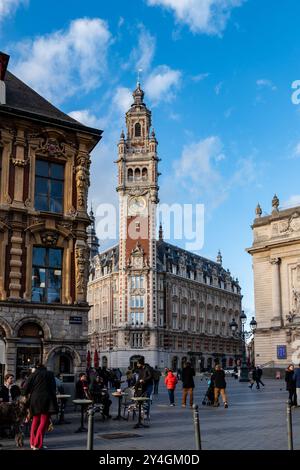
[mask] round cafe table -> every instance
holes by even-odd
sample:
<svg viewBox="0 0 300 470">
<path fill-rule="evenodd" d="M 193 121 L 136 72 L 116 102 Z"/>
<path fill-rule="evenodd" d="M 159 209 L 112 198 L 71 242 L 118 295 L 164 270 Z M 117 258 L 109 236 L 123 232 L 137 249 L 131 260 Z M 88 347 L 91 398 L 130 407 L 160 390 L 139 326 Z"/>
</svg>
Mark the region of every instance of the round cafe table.
<svg viewBox="0 0 300 470">
<path fill-rule="evenodd" d="M 93 403 L 92 400 L 84 399 L 77 399 L 73 400 L 73 402 L 75 405 L 79 405 L 81 408 L 81 424 L 79 428 L 75 431 L 77 433 L 82 432 L 86 432 L 87 430 L 88 429 L 84 427 L 84 409 L 89 405 Z"/>
<path fill-rule="evenodd" d="M 69 397 L 70 399 L 71 395 L 65 394 L 57 394 L 56 397 L 58 401 L 59 410 L 58 415 L 58 419 L 55 423 L 55 425 L 67 424 L 71 423 L 69 421 L 65 421 L 64 418 L 64 412 L 66 403 Z"/>
<path fill-rule="evenodd" d="M 117 398 L 118 398 L 118 412 L 117 416 L 112 420 L 126 420 L 126 418 L 121 415 L 121 405 L 122 397 L 126 394 L 123 392 L 113 392 L 112 395 L 113 396 Z"/>
<path fill-rule="evenodd" d="M 143 423 L 142 424 L 141 415 L 141 408 L 144 402 L 151 400 L 147 397 L 133 397 L 132 400 L 138 403 L 138 423 L 133 427 L 135 428 L 139 428 L 141 427 L 148 428 L 149 426 Z"/>
</svg>

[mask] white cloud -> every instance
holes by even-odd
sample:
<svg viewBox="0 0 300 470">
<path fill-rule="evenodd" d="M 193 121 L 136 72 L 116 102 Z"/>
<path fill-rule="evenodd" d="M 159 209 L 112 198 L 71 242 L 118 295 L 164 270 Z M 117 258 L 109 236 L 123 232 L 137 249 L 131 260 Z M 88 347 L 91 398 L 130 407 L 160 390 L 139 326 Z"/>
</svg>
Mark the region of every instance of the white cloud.
<svg viewBox="0 0 300 470">
<path fill-rule="evenodd" d="M 291 195 L 290 198 L 281 205 L 282 208 L 293 207 L 300 206 L 300 195 Z"/>
<path fill-rule="evenodd" d="M 69 116 L 81 123 L 89 127 L 93 127 L 95 128 L 102 127 L 101 124 L 101 119 L 96 116 L 86 109 L 82 109 L 84 110 L 75 110 L 69 113 Z"/>
<path fill-rule="evenodd" d="M 175 90 L 180 86 L 181 76 L 181 72 L 177 70 L 174 70 L 169 67 L 165 65 L 162 65 L 153 70 L 153 71 L 149 76 L 146 81 L 144 87 L 147 97 L 152 101 L 153 105 L 157 105 L 161 101 L 165 101 L 169 102 L 174 98 L 175 94 Z"/>
<path fill-rule="evenodd" d="M 19 6 L 27 4 L 29 0 L 0 0 L 0 21 L 5 17 L 11 15 L 16 11 Z"/>
<path fill-rule="evenodd" d="M 54 102 L 59 103 L 78 92 L 85 93 L 100 85 L 106 71 L 106 64 L 107 52 L 110 42 L 111 36 L 106 22 L 99 18 L 81 18 L 71 22 L 69 28 L 64 31 L 57 31 L 51 34 L 16 44 L 15 49 L 19 56 L 13 70 L 15 74 L 44 96 Z"/>
<path fill-rule="evenodd" d="M 223 157 L 223 146 L 221 140 L 216 136 L 211 136 L 197 142 L 184 146 L 180 160 L 174 165 L 176 177 L 180 179 L 185 184 L 189 185 L 191 181 L 200 187 L 208 189 L 219 183 L 221 176 L 215 166 L 215 162 L 219 161 L 221 154 Z"/>
<path fill-rule="evenodd" d="M 256 82 L 257 86 L 260 88 L 266 87 L 271 89 L 272 91 L 276 91 L 277 89 L 277 88 L 273 83 L 271 80 L 267 79 L 258 79 Z"/>
<path fill-rule="evenodd" d="M 209 73 L 201 73 L 197 75 L 191 77 L 193 81 L 197 82 L 202 81 L 209 76 Z"/>
<path fill-rule="evenodd" d="M 215 87 L 215 91 L 216 95 L 219 95 L 223 86 L 223 82 L 219 82 Z"/>
<path fill-rule="evenodd" d="M 160 6 L 172 10 L 174 13 L 177 21 L 187 24 L 193 33 L 202 33 L 212 35 L 221 35 L 225 28 L 233 8 L 241 6 L 245 0 L 147 0 L 147 4 L 150 6 Z"/>
<path fill-rule="evenodd" d="M 295 158 L 299 158 L 300 156 L 300 141 L 295 147 L 293 153 L 293 157 Z"/>
<path fill-rule="evenodd" d="M 123 114 L 128 111 L 128 110 L 133 102 L 132 92 L 129 88 L 123 87 L 118 87 L 114 95 L 113 99 L 113 103 L 119 111 Z"/>
<path fill-rule="evenodd" d="M 133 59 L 135 63 L 136 70 L 142 69 L 145 73 L 150 67 L 154 56 L 155 51 L 156 43 L 155 37 L 150 34 L 142 24 L 140 27 L 140 32 L 138 40 L 138 46 L 133 52 Z"/>
</svg>

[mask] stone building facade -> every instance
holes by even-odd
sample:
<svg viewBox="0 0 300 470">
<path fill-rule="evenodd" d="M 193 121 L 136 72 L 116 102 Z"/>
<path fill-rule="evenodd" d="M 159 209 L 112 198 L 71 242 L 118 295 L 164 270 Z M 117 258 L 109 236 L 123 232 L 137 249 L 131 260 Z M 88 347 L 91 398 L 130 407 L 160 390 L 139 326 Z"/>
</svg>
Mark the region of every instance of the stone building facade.
<svg viewBox="0 0 300 470">
<path fill-rule="evenodd" d="M 253 242 L 252 247 L 247 249 L 248 253 L 252 255 L 254 279 L 255 309 L 257 325 L 254 342 L 256 364 L 264 364 L 271 367 L 285 367 L 292 362 L 298 364 L 300 360 L 300 231 L 300 207 L 280 209 L 278 197 L 275 195 L 272 201 L 272 211 L 270 215 L 262 216 L 262 210 L 258 204 L 256 211 L 256 217 L 252 225 L 253 233 Z"/>
<path fill-rule="evenodd" d="M 89 183 L 90 152 L 101 138 L 101 131 L 85 127 L 53 106 L 7 70 L 9 57 L 0 52 L 0 279 L 0 354 L 1 374 L 8 371 L 18 375 L 37 361 L 42 361 L 55 372 L 75 373 L 85 368 L 87 337 L 88 307 L 86 295 L 89 252 L 87 241 L 87 228 L 90 222 L 87 212 L 87 195 Z"/>
<path fill-rule="evenodd" d="M 151 125 L 151 113 L 143 101 L 144 93 L 139 84 L 133 94 L 133 103 L 126 115 L 126 137 L 122 130 L 118 148 L 118 165 L 119 223 L 120 241 L 117 245 L 93 258 L 88 291 L 88 300 L 91 306 L 89 318 L 89 329 L 90 349 L 99 351 L 101 365 L 125 368 L 130 364 L 134 364 L 139 356 L 144 356 L 146 361 L 161 368 L 166 367 L 180 368 L 188 360 L 192 361 L 198 370 L 212 366 L 218 361 L 229 367 L 240 357 L 240 343 L 232 337 L 228 326 L 233 317 L 238 323 L 241 310 L 241 293 L 239 283 L 222 266 L 222 258 L 220 253 L 217 263 L 165 242 L 161 228 L 157 240 L 156 225 L 156 211 L 158 200 L 158 167 L 157 140 Z"/>
</svg>

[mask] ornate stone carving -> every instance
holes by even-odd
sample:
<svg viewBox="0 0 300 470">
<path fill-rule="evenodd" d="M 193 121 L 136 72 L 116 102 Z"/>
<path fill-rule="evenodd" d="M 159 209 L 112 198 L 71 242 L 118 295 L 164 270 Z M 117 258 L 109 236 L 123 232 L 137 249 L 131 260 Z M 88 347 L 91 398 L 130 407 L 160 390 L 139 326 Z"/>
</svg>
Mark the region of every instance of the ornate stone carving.
<svg viewBox="0 0 300 470">
<path fill-rule="evenodd" d="M 77 199 L 77 208 L 82 211 L 86 211 L 87 201 L 87 191 L 90 183 L 89 178 L 89 172 L 90 160 L 88 154 L 82 154 L 77 157 L 77 165 L 75 170 L 76 174 Z"/>
<path fill-rule="evenodd" d="M 84 299 L 85 299 L 86 295 L 87 281 L 87 263 L 88 255 L 86 247 L 82 245 L 77 245 L 79 246 L 76 246 L 75 254 L 76 260 L 76 281 L 77 295 L 78 295 Z"/>
<path fill-rule="evenodd" d="M 270 259 L 270 263 L 273 265 L 277 265 L 280 264 L 281 260 L 279 257 L 275 257 Z"/>
<path fill-rule="evenodd" d="M 14 166 L 20 167 L 24 167 L 23 168 L 29 163 L 29 159 L 24 160 L 11 157 L 11 160 Z"/>
<path fill-rule="evenodd" d="M 49 247 L 53 247 L 56 246 L 58 239 L 59 235 L 55 232 L 45 232 L 41 234 L 41 240 L 44 245 Z"/>
<path fill-rule="evenodd" d="M 74 207 L 72 207 L 74 206 L 70 207 L 66 214 L 66 215 L 71 217 L 75 219 L 77 217 L 78 213 Z"/>
<path fill-rule="evenodd" d="M 46 155 L 52 157 L 59 157 L 64 156 L 64 150 L 62 144 L 57 141 L 57 139 L 51 138 L 47 138 L 37 151 L 37 153 Z"/>
<path fill-rule="evenodd" d="M 138 187 L 134 188 L 131 188 L 128 192 L 129 195 L 134 196 L 141 196 L 147 194 L 148 190 L 144 188 Z"/>
<path fill-rule="evenodd" d="M 292 214 L 288 220 L 282 222 L 279 227 L 279 232 L 281 233 L 288 234 L 299 231 L 300 229 L 300 217 L 298 213 L 296 212 Z"/>
</svg>

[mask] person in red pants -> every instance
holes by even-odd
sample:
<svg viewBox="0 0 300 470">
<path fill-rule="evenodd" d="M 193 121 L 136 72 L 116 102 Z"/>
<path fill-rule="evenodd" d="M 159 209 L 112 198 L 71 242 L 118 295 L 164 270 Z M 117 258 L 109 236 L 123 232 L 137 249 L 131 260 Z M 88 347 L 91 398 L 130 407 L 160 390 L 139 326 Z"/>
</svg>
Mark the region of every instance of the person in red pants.
<svg viewBox="0 0 300 470">
<path fill-rule="evenodd" d="M 26 383 L 24 392 L 26 396 L 29 396 L 29 403 L 30 413 L 33 418 L 32 422 L 30 438 L 30 445 L 32 450 L 39 450 L 43 448 L 43 441 L 45 433 L 49 426 L 51 414 L 55 414 L 58 412 L 58 408 L 56 396 L 56 384 L 54 374 L 50 371 L 48 371 L 44 365 L 38 364 L 35 371 L 28 379 Z"/>
</svg>

